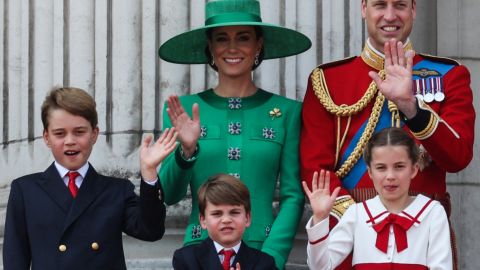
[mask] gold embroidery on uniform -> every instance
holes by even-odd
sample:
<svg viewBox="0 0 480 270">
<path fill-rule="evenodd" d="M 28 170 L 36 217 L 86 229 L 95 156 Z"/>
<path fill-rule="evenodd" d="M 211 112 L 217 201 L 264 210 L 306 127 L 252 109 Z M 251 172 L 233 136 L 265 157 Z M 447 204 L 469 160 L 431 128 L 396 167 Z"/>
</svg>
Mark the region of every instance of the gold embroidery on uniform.
<svg viewBox="0 0 480 270">
<path fill-rule="evenodd" d="M 428 123 L 426 127 L 421 131 L 417 132 L 413 132 L 412 130 L 412 133 L 417 139 L 422 140 L 427 138 L 431 136 L 435 130 L 438 124 L 438 120 L 435 116 L 434 114 L 430 114 L 430 118 Z"/>
<path fill-rule="evenodd" d="M 347 196 L 336 200 L 331 210 L 331 214 L 335 216 L 339 219 L 342 217 L 345 212 L 351 205 L 355 204 L 355 201 L 349 196 Z"/>
<path fill-rule="evenodd" d="M 368 41 L 367 41 L 362 52 L 360 56 L 365 63 L 371 67 L 377 70 L 382 70 L 384 67 L 384 55 L 379 55 L 371 46 Z M 406 52 L 409 50 L 413 50 L 413 46 L 409 39 L 409 41 L 404 45 L 404 51 Z"/>
<path fill-rule="evenodd" d="M 341 148 L 342 148 L 345 141 L 346 140 L 347 132 L 349 129 L 351 122 L 351 117 L 350 115 L 347 119 L 347 122 L 343 136 L 341 139 L 339 137 L 341 133 L 340 129 L 341 125 L 341 117 L 339 116 L 337 116 L 337 128 L 336 149 L 334 167 L 335 169 L 337 166 L 338 160 L 340 153 L 339 153 Z"/>
<path fill-rule="evenodd" d="M 422 78 L 434 76 L 440 76 L 440 75 L 437 71 L 433 70 L 429 70 L 425 68 L 423 68 L 421 69 L 412 71 L 412 75 L 422 77 Z"/>
<path fill-rule="evenodd" d="M 364 149 L 367 143 L 373 134 L 375 128 L 378 122 L 385 99 L 385 97 L 379 92 L 375 102 L 370 116 L 368 120 L 367 125 L 358 142 L 351 154 L 338 170 L 334 173 L 340 178 L 342 178 L 346 176 L 361 157 Z"/>
<path fill-rule="evenodd" d="M 325 80 L 324 73 L 320 68 L 316 68 L 312 73 L 311 77 L 313 89 L 317 97 L 328 112 L 336 115 L 337 117 L 346 116 L 350 117 L 355 114 L 363 110 L 377 93 L 377 96 L 365 129 L 361 136 L 359 141 L 350 155 L 347 159 L 335 173 L 340 178 L 346 176 L 360 158 L 365 147 L 368 141 L 371 137 L 378 122 L 385 99 L 384 94 L 379 93 L 376 83 L 372 81 L 364 96 L 354 104 L 349 106 L 345 105 L 336 105 L 333 101 L 329 93 Z M 339 143 L 340 139 L 339 129 L 337 130 L 336 157 L 336 161 L 338 161 L 341 144 L 343 144 L 345 134 L 349 131 L 346 129 L 341 143 Z M 385 73 L 383 70 L 378 73 L 383 80 L 385 77 Z"/>
<path fill-rule="evenodd" d="M 446 122 L 428 105 L 423 101 L 419 99 L 417 99 L 418 104 L 420 109 L 426 110 L 430 112 L 431 113 L 429 121 L 426 127 L 422 130 L 418 132 L 412 132 L 412 133 L 416 138 L 420 140 L 424 140 L 428 138 L 433 135 L 433 134 L 436 130 L 440 122 L 445 124 L 445 125 L 452 133 L 457 139 L 460 138 L 459 134 Z"/>
<path fill-rule="evenodd" d="M 372 81 L 364 95 L 361 99 L 354 104 L 349 106 L 345 105 L 339 105 L 335 104 L 331 98 L 326 84 L 324 75 L 323 70 L 317 67 L 312 73 L 311 77 L 312 81 L 313 88 L 317 97 L 318 97 L 321 103 L 325 108 L 329 112 L 338 116 L 350 116 L 358 113 L 362 111 L 369 103 L 374 97 L 378 90 L 376 85 L 374 81 Z M 383 70 L 380 74 L 384 74 Z"/>
<path fill-rule="evenodd" d="M 401 127 L 400 113 L 396 104 L 389 100 L 388 101 L 388 108 L 391 113 L 391 126 L 394 127 Z"/>
</svg>

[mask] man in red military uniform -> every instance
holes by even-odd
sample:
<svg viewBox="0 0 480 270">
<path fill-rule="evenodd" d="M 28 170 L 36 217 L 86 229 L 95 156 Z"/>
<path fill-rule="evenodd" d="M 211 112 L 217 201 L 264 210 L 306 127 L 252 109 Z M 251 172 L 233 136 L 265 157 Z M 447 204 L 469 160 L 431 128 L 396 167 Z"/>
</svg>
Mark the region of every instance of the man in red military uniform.
<svg viewBox="0 0 480 270">
<path fill-rule="evenodd" d="M 362 157 L 364 146 L 373 133 L 390 126 L 403 126 L 415 137 L 422 150 L 421 170 L 413 180 L 410 188 L 413 194 L 421 193 L 440 201 L 450 215 L 450 202 L 446 187 L 446 173 L 458 172 L 466 167 L 472 159 L 473 149 L 475 114 L 468 70 L 454 60 L 413 53 L 413 46 L 409 39 L 416 13 L 416 0 L 362 0 L 362 15 L 365 19 L 369 36 L 361 55 L 322 65 L 313 70 L 310 76 L 302 110 L 303 123 L 301 137 L 300 150 L 302 179 L 311 185 L 313 172 L 323 169 L 331 171 L 331 189 L 341 185 L 341 191 L 332 210 L 330 224 L 334 225 L 351 204 L 373 197 L 375 192 Z M 346 262 L 341 266 L 342 270 L 351 268 L 351 262 Z M 452 233 L 452 245 L 455 251 L 454 237 Z"/>
</svg>

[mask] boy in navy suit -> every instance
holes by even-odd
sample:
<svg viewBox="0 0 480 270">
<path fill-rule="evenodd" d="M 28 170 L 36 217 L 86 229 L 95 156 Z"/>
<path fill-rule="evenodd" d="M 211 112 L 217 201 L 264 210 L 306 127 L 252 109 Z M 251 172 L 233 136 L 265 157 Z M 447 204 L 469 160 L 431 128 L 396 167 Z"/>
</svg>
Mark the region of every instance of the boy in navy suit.
<svg viewBox="0 0 480 270">
<path fill-rule="evenodd" d="M 200 223 L 203 229 L 207 229 L 209 237 L 199 244 L 186 246 L 175 251 L 173 259 L 173 267 L 177 270 L 184 269 L 195 270 L 199 269 L 218 270 L 241 270 L 266 270 L 277 269 L 273 257 L 259 250 L 248 247 L 241 239 L 245 230 L 251 223 L 251 213 L 250 194 L 246 186 L 238 179 L 233 176 L 224 174 L 219 174 L 211 177 L 202 185 L 198 191 L 198 201 L 200 217 Z"/>
<path fill-rule="evenodd" d="M 134 186 L 130 181 L 106 176 L 97 173 L 88 160 L 99 133 L 97 122 L 98 118 L 94 99 L 83 90 L 75 88 L 56 88 L 48 94 L 42 106 L 41 115 L 44 128 L 43 137 L 46 144 L 51 150 L 55 160 L 46 171 L 20 177 L 12 182 L 6 217 L 3 252 L 4 270 L 43 269 L 126 269 L 122 243 L 122 232 L 142 240 L 151 241 L 161 239 L 164 233 L 165 208 L 162 198 L 158 179 L 145 176 L 145 172 L 150 170 L 150 157 L 155 153 L 156 162 L 160 163 L 175 147 L 176 133 L 172 130 L 164 132 L 157 142 L 150 146 L 152 138 L 148 136 L 143 142 L 140 153 L 142 177 L 139 197 L 134 192 Z"/>
</svg>

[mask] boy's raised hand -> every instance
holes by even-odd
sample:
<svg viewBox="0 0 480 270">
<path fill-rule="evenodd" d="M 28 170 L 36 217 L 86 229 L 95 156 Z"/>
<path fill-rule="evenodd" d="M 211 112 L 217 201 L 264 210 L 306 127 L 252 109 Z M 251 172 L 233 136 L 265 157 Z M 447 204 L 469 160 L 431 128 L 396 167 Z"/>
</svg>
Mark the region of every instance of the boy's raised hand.
<svg viewBox="0 0 480 270">
<path fill-rule="evenodd" d="M 310 202 L 312 208 L 313 214 L 313 225 L 329 217 L 329 214 L 332 208 L 336 198 L 340 190 L 340 186 L 336 188 L 330 196 L 330 171 L 320 170 L 320 176 L 318 172 L 314 172 L 312 179 L 312 190 L 310 190 L 306 182 L 302 181 L 303 188 Z"/>
<path fill-rule="evenodd" d="M 185 157 L 189 158 L 194 154 L 196 147 L 200 134 L 200 126 L 199 111 L 198 104 L 193 104 L 192 109 L 192 118 L 186 113 L 177 95 L 171 95 L 167 100 L 168 107 L 166 110 L 167 112 L 173 127 L 175 127 L 178 133 L 178 138 L 181 144 L 182 149 Z"/>
<path fill-rule="evenodd" d="M 238 261 L 235 266 L 235 269 L 233 266 L 229 268 L 231 269 L 229 270 L 241 270 L 240 265 L 240 264 Z"/>
<path fill-rule="evenodd" d="M 140 161 L 142 178 L 147 181 L 157 179 L 157 168 L 164 159 L 174 150 L 176 146 L 176 142 L 177 134 L 174 128 L 166 128 L 162 133 L 158 140 L 152 144 L 151 143 L 153 139 L 153 135 L 147 135 L 144 139 L 140 151 Z"/>
</svg>

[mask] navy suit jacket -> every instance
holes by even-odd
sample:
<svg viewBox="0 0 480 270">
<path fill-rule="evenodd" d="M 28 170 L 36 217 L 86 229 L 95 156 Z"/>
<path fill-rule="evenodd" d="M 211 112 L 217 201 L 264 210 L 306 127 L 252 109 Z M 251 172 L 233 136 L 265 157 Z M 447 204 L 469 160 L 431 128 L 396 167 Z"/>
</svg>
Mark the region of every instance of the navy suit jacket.
<svg viewBox="0 0 480 270">
<path fill-rule="evenodd" d="M 175 270 L 223 270 L 221 263 L 213 242 L 209 237 L 199 244 L 195 244 L 183 247 L 175 251 L 172 263 Z M 241 245 L 232 265 L 236 265 L 238 261 L 242 270 L 272 270 L 277 269 L 273 257 L 259 250 L 249 247 L 242 241 Z"/>
<path fill-rule="evenodd" d="M 134 193 L 134 185 L 128 180 L 104 176 L 97 173 L 91 165 L 74 200 L 53 163 L 46 171 L 21 177 L 12 182 L 6 217 L 3 251 L 4 270 L 39 269 L 39 270 L 74 269 L 126 269 L 122 240 L 122 232 L 142 240 L 151 241 L 161 239 L 164 233 L 165 209 L 163 201 L 160 197 L 160 184 L 151 186 L 141 180 L 140 197 Z"/>
</svg>

